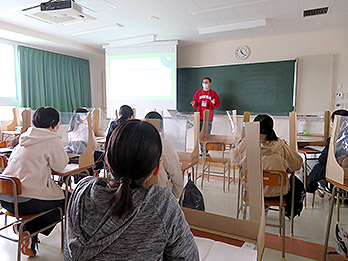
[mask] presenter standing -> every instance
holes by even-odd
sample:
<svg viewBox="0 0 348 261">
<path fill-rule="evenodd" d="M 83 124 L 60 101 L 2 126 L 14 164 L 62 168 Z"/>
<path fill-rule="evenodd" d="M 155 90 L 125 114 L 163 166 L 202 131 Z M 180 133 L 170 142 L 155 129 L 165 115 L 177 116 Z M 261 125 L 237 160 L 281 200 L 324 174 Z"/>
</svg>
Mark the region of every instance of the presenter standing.
<svg viewBox="0 0 348 261">
<path fill-rule="evenodd" d="M 191 102 L 191 104 L 193 108 L 197 108 L 196 111 L 201 113 L 200 114 L 200 130 L 202 129 L 203 123 L 203 114 L 206 109 L 210 110 L 209 111 L 208 133 L 211 134 L 212 124 L 213 119 L 214 115 L 214 109 L 219 107 L 220 103 L 220 99 L 218 95 L 214 90 L 210 89 L 210 86 L 212 81 L 210 77 L 204 77 L 202 81 L 202 85 L 203 89 L 196 91 L 196 92 Z"/>
</svg>

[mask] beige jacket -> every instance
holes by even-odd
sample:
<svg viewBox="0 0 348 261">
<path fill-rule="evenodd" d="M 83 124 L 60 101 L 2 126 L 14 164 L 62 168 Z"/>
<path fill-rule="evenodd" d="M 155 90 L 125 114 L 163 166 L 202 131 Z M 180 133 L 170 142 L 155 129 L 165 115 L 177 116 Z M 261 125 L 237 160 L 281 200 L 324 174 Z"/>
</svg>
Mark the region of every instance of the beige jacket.
<svg viewBox="0 0 348 261">
<path fill-rule="evenodd" d="M 27 131 L 20 136 L 19 143 L 15 148 L 10 157 L 8 165 L 2 174 L 8 176 L 16 177 L 20 179 L 22 184 L 22 197 L 39 199 L 44 200 L 56 200 L 63 199 L 64 195 L 61 189 L 51 177 L 52 171 L 59 172 L 63 171 L 69 160 L 60 137 L 56 133 L 44 128 L 40 128 L 30 127 Z"/>
<path fill-rule="evenodd" d="M 184 182 L 182 174 L 178 156 L 173 145 L 168 141 L 162 138 L 162 146 L 163 144 L 162 153 L 162 166 L 158 176 L 158 185 L 169 189 L 173 193 L 176 198 L 179 198 L 183 190 Z"/>
<path fill-rule="evenodd" d="M 266 141 L 265 135 L 261 134 L 261 154 L 262 168 L 269 170 L 282 170 L 290 173 L 300 169 L 302 165 L 302 159 L 300 155 L 286 144 L 284 140 L 279 139 L 276 141 Z M 231 151 L 231 159 L 234 164 L 240 166 L 245 170 L 246 158 L 246 144 L 244 138 L 238 142 L 235 149 Z M 271 197 L 280 196 L 280 187 L 272 187 L 264 186 L 264 197 Z M 283 195 L 289 192 L 289 182 L 287 179 L 287 185 L 283 189 Z"/>
</svg>

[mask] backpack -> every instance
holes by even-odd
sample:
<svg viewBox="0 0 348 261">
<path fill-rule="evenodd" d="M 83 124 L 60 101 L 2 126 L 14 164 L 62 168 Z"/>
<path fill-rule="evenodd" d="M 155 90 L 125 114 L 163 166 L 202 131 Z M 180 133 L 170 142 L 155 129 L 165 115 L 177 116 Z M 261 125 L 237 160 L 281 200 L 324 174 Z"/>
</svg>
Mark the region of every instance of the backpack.
<svg viewBox="0 0 348 261">
<path fill-rule="evenodd" d="M 191 174 L 189 174 L 188 177 L 188 181 L 185 187 L 184 188 L 183 193 L 180 198 L 181 206 L 188 208 L 204 211 L 205 211 L 204 199 L 202 194 L 191 179 Z"/>
<path fill-rule="evenodd" d="M 338 224 L 336 224 L 335 233 L 335 239 L 334 243 L 336 251 L 340 254 L 339 255 L 348 260 L 348 233 Z"/>
<path fill-rule="evenodd" d="M 303 201 L 305 197 L 306 193 L 304 189 L 304 186 L 300 179 L 295 176 L 295 186 L 294 205 L 294 217 L 299 216 L 303 208 Z M 285 210 L 285 214 L 289 219 L 291 216 L 291 205 L 292 189 L 293 183 L 290 176 L 290 188 L 289 192 L 285 195 L 284 196 L 286 203 Z"/>
</svg>

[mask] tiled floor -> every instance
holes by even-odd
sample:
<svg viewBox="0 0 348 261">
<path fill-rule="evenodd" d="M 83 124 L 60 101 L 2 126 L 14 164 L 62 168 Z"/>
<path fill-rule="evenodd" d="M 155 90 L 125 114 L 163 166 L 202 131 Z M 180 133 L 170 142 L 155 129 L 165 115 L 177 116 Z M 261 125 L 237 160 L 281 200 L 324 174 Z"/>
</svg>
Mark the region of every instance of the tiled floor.
<svg viewBox="0 0 348 261">
<path fill-rule="evenodd" d="M 287 252 L 286 257 L 288 261 L 297 260 L 316 260 L 320 259 L 322 252 L 322 245 L 324 241 L 325 230 L 329 205 L 328 196 L 323 199 L 317 196 L 315 203 L 315 208 L 311 210 L 310 206 L 302 211 L 301 216 L 295 219 L 295 224 L 294 237 L 290 238 L 289 235 L 290 222 L 286 220 L 286 236 L 287 234 L 286 248 Z M 231 191 L 222 192 L 222 180 L 211 179 L 210 182 L 204 181 L 204 187 L 202 191 L 205 199 L 206 211 L 220 214 L 228 216 L 236 217 L 236 207 L 237 185 L 231 185 Z M 38 255 L 34 258 L 30 258 L 29 260 L 42 260 L 57 261 L 64 260 L 60 250 L 60 226 L 57 226 L 49 237 L 41 235 Z M 277 228 L 270 227 L 266 227 L 266 247 L 263 259 L 267 261 L 281 260 L 280 244 L 281 244 Z M 0 260 L 5 261 L 16 260 L 16 252 L 17 244 L 4 239 L 0 237 Z M 347 205 L 341 209 L 341 224 L 345 226 L 348 231 L 348 210 Z M 269 211 L 267 218 L 267 222 L 278 222 L 278 212 Z M 333 233 L 331 233 L 329 246 L 333 246 Z M 336 219 L 336 210 L 333 219 L 333 227 Z M 3 224 L 3 217 L 0 217 L 0 224 Z M 29 259 L 23 256 L 22 260 L 27 260 Z M 308 205 L 312 198 L 310 194 Z M 200 187 L 200 180 L 198 180 L 198 187 Z M 11 229 L 8 233 L 12 233 Z M 337 260 L 344 260 L 339 258 Z"/>
</svg>

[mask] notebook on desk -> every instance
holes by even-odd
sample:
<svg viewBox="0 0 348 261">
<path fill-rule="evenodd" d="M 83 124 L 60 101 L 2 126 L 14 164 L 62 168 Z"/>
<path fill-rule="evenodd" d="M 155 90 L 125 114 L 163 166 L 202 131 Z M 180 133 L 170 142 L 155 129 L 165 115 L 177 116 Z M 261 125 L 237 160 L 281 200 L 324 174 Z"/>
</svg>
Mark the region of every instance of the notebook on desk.
<svg viewBox="0 0 348 261">
<path fill-rule="evenodd" d="M 218 261 L 231 260 L 231 257 L 233 257 L 233 260 L 243 260 L 247 261 L 252 260 L 257 260 L 257 251 L 228 244 L 210 239 L 199 237 L 195 237 L 195 241 L 198 247 L 200 256 L 200 260 L 205 261 Z"/>
<path fill-rule="evenodd" d="M 13 149 L 14 148 L 9 148 L 5 147 L 7 148 L 0 148 L 0 153 L 6 153 L 4 154 L 8 153 L 12 153 Z"/>
</svg>

